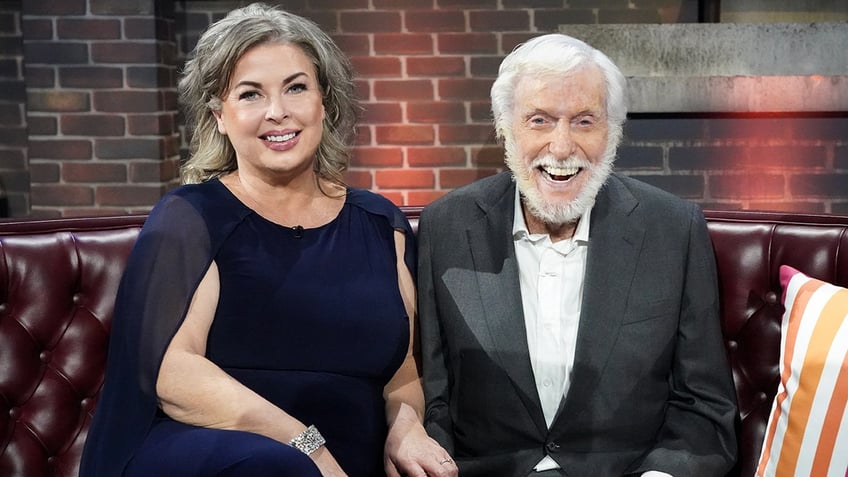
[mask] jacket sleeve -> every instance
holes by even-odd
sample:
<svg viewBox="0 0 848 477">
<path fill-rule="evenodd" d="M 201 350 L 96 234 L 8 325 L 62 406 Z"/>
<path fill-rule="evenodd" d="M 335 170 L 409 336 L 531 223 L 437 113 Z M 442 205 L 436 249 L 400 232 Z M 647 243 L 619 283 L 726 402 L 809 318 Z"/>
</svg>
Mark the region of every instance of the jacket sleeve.
<svg viewBox="0 0 848 477">
<path fill-rule="evenodd" d="M 429 435 L 437 441 L 453 456 L 454 452 L 452 422 L 449 409 L 450 379 L 443 342 L 439 315 L 435 295 L 432 256 L 432 241 L 428 211 L 424 210 L 420 218 L 418 232 L 419 249 L 418 262 L 418 308 L 421 339 L 423 374 L 423 386 L 426 400 L 425 427 Z"/>
<path fill-rule="evenodd" d="M 688 251 L 674 360 L 669 381 L 670 390 L 665 421 L 658 433 L 656 445 L 646 454 L 633 475 L 652 470 L 662 471 L 677 477 L 693 475 L 723 477 L 735 463 L 737 451 L 735 426 L 737 417 L 736 396 L 721 332 L 717 276 L 714 253 L 703 215 L 697 206 L 691 205 Z"/>
</svg>

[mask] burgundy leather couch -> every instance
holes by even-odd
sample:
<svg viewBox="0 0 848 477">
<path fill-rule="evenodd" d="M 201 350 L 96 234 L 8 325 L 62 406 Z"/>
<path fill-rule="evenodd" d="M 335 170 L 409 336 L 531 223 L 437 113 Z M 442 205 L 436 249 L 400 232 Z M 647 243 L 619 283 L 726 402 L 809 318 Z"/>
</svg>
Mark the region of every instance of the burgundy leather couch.
<svg viewBox="0 0 848 477">
<path fill-rule="evenodd" d="M 76 476 L 80 454 L 102 382 L 114 297 L 125 262 L 145 216 L 34 220 L 0 223 L 0 477 Z M 732 476 L 752 476 L 777 383 L 781 313 L 778 266 L 788 264 L 811 275 L 848 287 L 848 216 L 805 215 L 750 212 L 706 212 L 716 252 L 721 291 L 723 329 L 736 384 L 740 408 L 740 461 Z M 416 226 L 419 208 L 406 208 L 408 216 Z"/>
</svg>

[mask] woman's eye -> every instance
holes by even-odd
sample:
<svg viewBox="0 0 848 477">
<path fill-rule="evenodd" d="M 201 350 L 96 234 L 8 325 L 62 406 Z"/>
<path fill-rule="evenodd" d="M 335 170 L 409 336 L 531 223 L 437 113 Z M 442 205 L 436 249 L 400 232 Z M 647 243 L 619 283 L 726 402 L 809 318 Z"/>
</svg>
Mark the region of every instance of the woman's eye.
<svg viewBox="0 0 848 477">
<path fill-rule="evenodd" d="M 299 93 L 305 91 L 307 88 L 305 84 L 301 83 L 298 83 L 291 85 L 288 89 L 289 92 L 294 93 Z"/>
<path fill-rule="evenodd" d="M 253 100 L 258 98 L 260 94 L 256 91 L 246 91 L 241 93 L 238 95 L 239 100 Z"/>
</svg>

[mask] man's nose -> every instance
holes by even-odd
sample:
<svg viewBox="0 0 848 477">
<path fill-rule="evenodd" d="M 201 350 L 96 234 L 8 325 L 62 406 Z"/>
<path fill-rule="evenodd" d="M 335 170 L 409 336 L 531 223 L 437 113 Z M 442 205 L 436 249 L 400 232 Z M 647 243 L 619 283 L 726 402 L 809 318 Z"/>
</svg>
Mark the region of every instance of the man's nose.
<svg viewBox="0 0 848 477">
<path fill-rule="evenodd" d="M 569 122 L 559 121 L 551 134 L 550 141 L 548 147 L 550 153 L 555 157 L 564 158 L 570 157 L 573 153 L 575 148 L 575 144 Z"/>
</svg>

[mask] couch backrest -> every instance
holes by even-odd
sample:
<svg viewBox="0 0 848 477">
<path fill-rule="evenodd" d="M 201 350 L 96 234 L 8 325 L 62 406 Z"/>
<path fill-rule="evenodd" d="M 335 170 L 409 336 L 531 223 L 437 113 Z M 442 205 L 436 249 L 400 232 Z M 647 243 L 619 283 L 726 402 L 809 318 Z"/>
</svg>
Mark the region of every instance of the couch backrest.
<svg viewBox="0 0 848 477">
<path fill-rule="evenodd" d="M 130 217 L 29 221 L 14 223 L 0 223 L 0 477 L 76 477 L 83 444 L 102 381 L 113 306 L 119 280 L 127 257 L 145 217 Z"/>
<path fill-rule="evenodd" d="M 75 477 L 83 444 L 102 380 L 116 288 L 129 252 L 145 216 L 38 220 L 0 223 L 0 477 Z M 753 475 L 772 400 L 777 386 L 781 307 L 777 268 L 783 263 L 816 277 L 848 287 L 848 217 L 748 212 L 706 212 L 716 252 L 722 299 L 722 323 L 740 405 L 740 463 L 734 475 Z M 407 207 L 405 211 L 416 228 L 420 208 Z"/>
<path fill-rule="evenodd" d="M 753 476 L 768 418 L 779 380 L 780 323 L 784 309 L 781 303 L 782 292 L 779 281 L 779 266 L 789 265 L 811 276 L 842 286 L 848 286 L 848 216 L 806 215 L 757 212 L 707 212 L 708 225 L 715 250 L 719 277 L 723 331 L 735 382 L 741 418 L 739 476 Z"/>
</svg>

